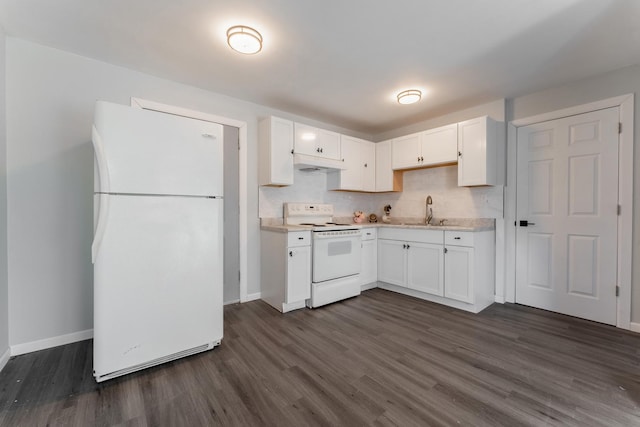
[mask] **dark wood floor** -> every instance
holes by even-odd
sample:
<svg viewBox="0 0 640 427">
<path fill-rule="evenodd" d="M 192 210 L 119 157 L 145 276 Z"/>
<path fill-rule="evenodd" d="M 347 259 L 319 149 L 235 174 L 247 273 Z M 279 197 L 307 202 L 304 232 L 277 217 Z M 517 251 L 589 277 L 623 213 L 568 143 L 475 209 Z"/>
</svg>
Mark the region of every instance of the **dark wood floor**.
<svg viewBox="0 0 640 427">
<path fill-rule="evenodd" d="M 98 385 L 92 377 L 92 342 L 86 341 L 12 358 L 0 375 L 0 426 L 70 425 L 183 426 L 216 425 L 273 426 L 336 425 L 438 425 L 509 426 L 526 425 L 623 426 L 640 425 L 640 334 L 628 333 L 615 328 L 516 305 L 493 305 L 478 316 L 385 291 L 374 289 L 356 298 L 315 310 L 302 310 L 282 315 L 260 301 L 225 307 L 225 337 L 220 348 Z"/>
</svg>

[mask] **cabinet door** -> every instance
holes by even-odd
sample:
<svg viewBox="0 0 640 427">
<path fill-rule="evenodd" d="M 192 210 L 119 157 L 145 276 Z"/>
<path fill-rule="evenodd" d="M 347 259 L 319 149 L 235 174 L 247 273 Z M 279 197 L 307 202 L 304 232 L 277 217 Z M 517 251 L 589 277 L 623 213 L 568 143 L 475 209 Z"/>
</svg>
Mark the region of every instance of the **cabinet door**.
<svg viewBox="0 0 640 427">
<path fill-rule="evenodd" d="M 320 147 L 319 143 L 320 135 L 319 129 L 309 126 L 297 123 L 295 123 L 294 126 L 295 132 L 294 137 L 295 153 L 316 156 L 320 156 Z"/>
<path fill-rule="evenodd" d="M 420 161 L 421 153 L 421 142 L 420 133 L 409 135 L 394 139 L 392 143 L 392 169 L 403 169 L 422 166 Z"/>
<path fill-rule="evenodd" d="M 320 149 L 320 157 L 322 157 L 337 160 L 341 160 L 341 147 L 340 134 L 322 129 L 316 129 L 318 136 L 318 145 Z"/>
<path fill-rule="evenodd" d="M 364 285 L 377 281 L 377 244 L 376 240 L 368 240 L 362 242 L 362 254 L 361 277 L 361 284 Z"/>
<path fill-rule="evenodd" d="M 288 248 L 286 256 L 287 258 L 287 273 L 286 296 L 286 303 L 291 303 L 301 301 L 310 298 L 311 284 L 311 246 L 301 247 Z"/>
<path fill-rule="evenodd" d="M 444 263 L 445 267 L 444 276 L 444 296 L 449 298 L 468 303 L 474 303 L 474 294 L 473 277 L 472 272 L 474 259 L 474 248 L 467 247 L 445 246 L 446 251 Z"/>
<path fill-rule="evenodd" d="M 380 239 L 378 241 L 378 280 L 388 283 L 400 286 L 406 286 L 406 254 L 405 243 L 401 241 Z"/>
<path fill-rule="evenodd" d="M 431 294 L 443 296 L 444 277 L 443 266 L 444 268 L 443 245 L 408 242 L 409 248 L 407 251 L 407 286 L 412 289 Z"/>
<path fill-rule="evenodd" d="M 392 140 L 380 142 L 375 144 L 375 191 L 377 192 L 394 191 L 393 180 L 392 157 Z"/>
<path fill-rule="evenodd" d="M 423 165 L 436 165 L 457 162 L 458 158 L 457 150 L 458 140 L 458 124 L 454 124 L 422 132 L 421 147 L 421 155 L 424 159 Z"/>
<path fill-rule="evenodd" d="M 362 183 L 362 190 L 370 192 L 376 191 L 376 165 L 375 144 L 364 140 L 361 146 L 362 150 L 361 151 L 362 155 L 361 162 L 363 166 Z"/>
<path fill-rule="evenodd" d="M 293 137 L 294 133 L 293 122 L 275 117 L 270 117 L 270 131 L 268 137 L 270 141 L 270 151 L 267 158 L 270 163 L 270 172 L 269 183 L 273 185 L 292 185 L 294 178 L 293 156 L 291 152 L 294 148 Z"/>
<path fill-rule="evenodd" d="M 479 118 L 459 123 L 458 126 L 458 149 L 459 153 L 458 164 L 458 186 L 496 185 L 496 142 L 495 122 L 487 117 Z"/>
<path fill-rule="evenodd" d="M 363 163 L 362 159 L 363 141 L 348 136 L 342 135 L 341 138 L 341 144 L 342 158 L 344 162 L 345 170 L 340 171 L 340 182 L 339 189 L 346 190 L 363 190 Z"/>
</svg>

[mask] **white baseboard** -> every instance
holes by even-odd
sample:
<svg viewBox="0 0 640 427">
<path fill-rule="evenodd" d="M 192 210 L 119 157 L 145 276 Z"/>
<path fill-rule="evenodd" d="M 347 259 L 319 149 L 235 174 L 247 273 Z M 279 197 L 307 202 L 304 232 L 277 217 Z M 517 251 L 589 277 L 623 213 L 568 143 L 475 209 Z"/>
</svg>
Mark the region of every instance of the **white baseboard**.
<svg viewBox="0 0 640 427">
<path fill-rule="evenodd" d="M 81 331 L 36 341 L 13 345 L 10 346 L 11 356 L 15 356 L 45 349 L 93 338 L 93 329 Z"/>
<path fill-rule="evenodd" d="M 232 300 L 223 302 L 223 305 L 229 305 L 233 304 L 240 303 L 240 299 L 236 299 Z"/>
<path fill-rule="evenodd" d="M 11 354 L 10 348 L 7 348 L 5 352 L 0 357 L 0 372 L 5 367 L 10 358 Z"/>
<path fill-rule="evenodd" d="M 501 296 L 495 295 L 495 302 L 497 303 L 504 304 L 505 302 L 505 300 L 504 296 Z"/>
<path fill-rule="evenodd" d="M 248 302 L 256 300 L 261 299 L 261 293 L 259 292 L 251 294 L 247 294 L 247 298 L 245 302 Z"/>
<path fill-rule="evenodd" d="M 635 332 L 640 333 L 640 323 L 636 323 L 632 322 L 629 325 L 629 330 Z"/>
<path fill-rule="evenodd" d="M 364 291 L 372 289 L 379 287 L 378 286 L 377 282 L 372 282 L 370 283 L 361 285 L 361 291 Z"/>
</svg>

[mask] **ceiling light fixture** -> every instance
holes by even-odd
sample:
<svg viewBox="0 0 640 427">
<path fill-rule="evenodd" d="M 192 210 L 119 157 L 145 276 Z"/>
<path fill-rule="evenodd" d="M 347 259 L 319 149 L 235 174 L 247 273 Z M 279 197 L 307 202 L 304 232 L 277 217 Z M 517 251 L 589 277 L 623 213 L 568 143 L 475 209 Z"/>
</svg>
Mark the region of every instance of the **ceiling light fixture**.
<svg viewBox="0 0 640 427">
<path fill-rule="evenodd" d="M 422 91 L 415 89 L 406 90 L 398 93 L 397 98 L 398 103 L 405 105 L 410 104 L 417 102 L 421 99 Z"/>
<path fill-rule="evenodd" d="M 231 27 L 227 31 L 227 41 L 229 46 L 236 51 L 245 54 L 255 54 L 261 51 L 263 40 L 262 35 L 256 30 L 250 27 L 240 25 Z"/>
</svg>

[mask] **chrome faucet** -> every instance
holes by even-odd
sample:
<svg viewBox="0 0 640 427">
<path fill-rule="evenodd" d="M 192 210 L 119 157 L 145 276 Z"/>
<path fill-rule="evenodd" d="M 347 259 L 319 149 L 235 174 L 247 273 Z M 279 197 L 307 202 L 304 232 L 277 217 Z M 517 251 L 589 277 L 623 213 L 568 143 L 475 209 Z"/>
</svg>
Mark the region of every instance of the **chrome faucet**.
<svg viewBox="0 0 640 427">
<path fill-rule="evenodd" d="M 429 206 L 433 204 L 432 196 L 431 198 L 430 194 L 426 199 L 426 209 L 425 216 L 426 214 L 425 221 L 425 222 L 428 226 L 433 218 L 433 212 L 431 207 Z"/>
</svg>

